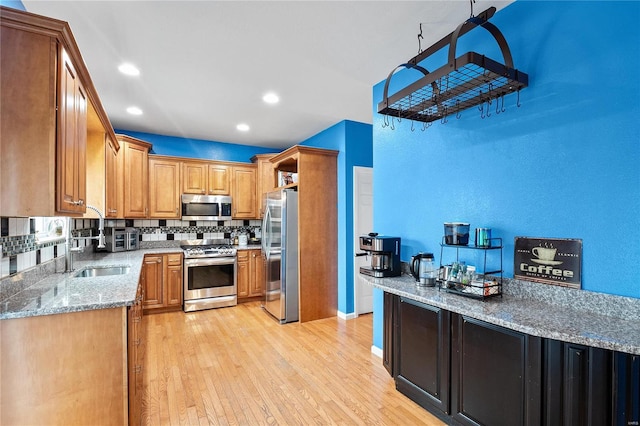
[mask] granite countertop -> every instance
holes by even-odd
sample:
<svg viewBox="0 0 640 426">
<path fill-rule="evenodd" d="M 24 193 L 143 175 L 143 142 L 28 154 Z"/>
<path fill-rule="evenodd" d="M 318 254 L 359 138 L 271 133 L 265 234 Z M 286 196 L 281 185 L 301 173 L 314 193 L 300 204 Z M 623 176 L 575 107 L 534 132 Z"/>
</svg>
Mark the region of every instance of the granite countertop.
<svg viewBox="0 0 640 426">
<path fill-rule="evenodd" d="M 482 301 L 443 291 L 436 288 L 416 287 L 414 277 L 406 276 L 390 278 L 376 278 L 360 274 L 361 279 L 379 289 L 420 302 L 530 335 L 606 349 L 640 355 L 640 320 L 636 317 L 629 317 L 610 315 L 601 308 L 595 311 L 551 303 L 534 298 L 517 297 L 508 293 Z M 615 310 L 616 296 L 610 296 L 612 303 L 611 309 Z M 620 301 L 628 303 L 628 298 L 619 297 Z"/>
<path fill-rule="evenodd" d="M 144 254 L 155 254 L 181 252 L 179 248 L 156 248 L 114 253 L 99 253 L 83 254 L 74 263 L 75 272 L 66 273 L 55 273 L 49 274 L 34 284 L 0 302 L 0 319 L 8 319 L 110 308 L 133 305 L 140 276 Z M 97 277 L 77 278 L 73 276 L 76 271 L 88 266 L 130 266 L 130 270 L 128 274 Z"/>
</svg>

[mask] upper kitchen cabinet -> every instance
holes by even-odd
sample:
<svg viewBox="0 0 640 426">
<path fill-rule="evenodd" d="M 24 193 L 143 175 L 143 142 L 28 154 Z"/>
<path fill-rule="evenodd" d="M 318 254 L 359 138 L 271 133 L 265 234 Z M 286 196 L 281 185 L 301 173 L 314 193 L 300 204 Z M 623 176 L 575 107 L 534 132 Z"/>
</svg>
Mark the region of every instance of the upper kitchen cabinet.
<svg viewBox="0 0 640 426">
<path fill-rule="evenodd" d="M 121 152 L 118 158 L 121 167 L 123 179 L 123 206 L 124 218 L 146 218 L 148 215 L 148 192 L 149 188 L 148 181 L 148 153 L 151 147 L 150 143 L 125 135 L 117 135 L 117 139 L 121 147 Z"/>
<path fill-rule="evenodd" d="M 290 184 L 289 187 L 297 186 L 298 196 L 299 286 L 299 319 L 303 322 L 335 316 L 337 311 L 337 263 L 337 159 L 338 151 L 301 146 L 294 146 L 271 158 L 274 181 L 279 171 L 297 173 L 298 179 L 297 184 Z"/>
<path fill-rule="evenodd" d="M 107 138 L 105 149 L 105 217 L 116 218 L 122 214 L 122 198 L 118 197 L 119 192 L 118 188 L 122 183 L 122 179 L 118 173 L 118 154 L 119 146 L 115 139 Z"/>
<path fill-rule="evenodd" d="M 60 215 L 79 216 L 84 214 L 87 201 L 87 146 L 88 120 L 100 123 L 102 133 L 115 136 L 69 27 L 65 22 L 0 6 L 0 59 L 2 66 L 0 77 L 1 100 L 0 109 L 0 177 L 0 216 L 51 216 Z"/>
<path fill-rule="evenodd" d="M 182 192 L 186 194 L 217 195 L 230 195 L 230 167 L 222 163 L 202 161 L 186 161 L 182 163 L 183 181 Z"/>
<path fill-rule="evenodd" d="M 232 217 L 235 219 L 252 219 L 257 217 L 256 202 L 256 182 L 257 170 L 255 165 L 248 165 L 244 166 L 234 165 L 232 168 L 232 179 L 231 183 L 232 201 Z"/>
<path fill-rule="evenodd" d="M 275 188 L 274 170 L 273 165 L 270 160 L 275 154 L 258 154 L 251 158 L 251 161 L 257 165 L 257 181 L 256 188 L 257 186 L 258 217 L 262 218 L 264 214 L 266 194 Z"/>
<path fill-rule="evenodd" d="M 156 219 L 178 219 L 181 217 L 180 210 L 180 197 L 181 181 L 180 177 L 181 165 L 180 161 L 172 158 L 157 156 L 149 156 L 149 203 L 150 207 L 149 218 Z"/>
</svg>

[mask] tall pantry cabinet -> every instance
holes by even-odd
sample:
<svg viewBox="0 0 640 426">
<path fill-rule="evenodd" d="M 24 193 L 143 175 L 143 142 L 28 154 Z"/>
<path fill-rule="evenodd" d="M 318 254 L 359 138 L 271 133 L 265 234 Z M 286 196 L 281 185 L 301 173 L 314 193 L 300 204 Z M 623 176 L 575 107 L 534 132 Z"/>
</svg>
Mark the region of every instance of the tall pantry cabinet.
<svg viewBox="0 0 640 426">
<path fill-rule="evenodd" d="M 337 268 L 338 260 L 337 237 L 337 151 L 296 145 L 269 159 L 273 165 L 273 182 L 278 182 L 278 172 L 297 173 L 299 182 L 283 186 L 287 188 L 296 188 L 298 192 L 298 241 L 299 255 L 298 259 L 299 281 L 299 321 L 303 322 L 335 316 L 337 311 Z"/>
</svg>

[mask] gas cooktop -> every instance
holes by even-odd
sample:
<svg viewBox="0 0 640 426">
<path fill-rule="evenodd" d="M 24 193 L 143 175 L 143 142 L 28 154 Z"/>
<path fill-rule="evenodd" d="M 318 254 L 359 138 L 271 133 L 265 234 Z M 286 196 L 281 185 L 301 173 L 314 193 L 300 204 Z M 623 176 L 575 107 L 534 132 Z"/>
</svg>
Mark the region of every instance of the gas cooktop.
<svg viewBox="0 0 640 426">
<path fill-rule="evenodd" d="M 180 247 L 183 249 L 185 258 L 216 257 L 236 257 L 237 250 L 225 239 L 219 240 L 205 239 L 203 240 L 184 240 L 180 242 Z"/>
</svg>

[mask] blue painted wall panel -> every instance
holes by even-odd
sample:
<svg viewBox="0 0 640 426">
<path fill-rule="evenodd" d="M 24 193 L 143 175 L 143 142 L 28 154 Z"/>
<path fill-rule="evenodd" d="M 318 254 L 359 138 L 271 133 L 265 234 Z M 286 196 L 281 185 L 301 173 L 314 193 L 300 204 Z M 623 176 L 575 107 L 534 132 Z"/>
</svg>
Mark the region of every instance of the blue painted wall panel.
<svg viewBox="0 0 640 426">
<path fill-rule="evenodd" d="M 280 152 L 276 149 L 269 149 L 261 147 L 202 140 L 161 135 L 118 129 L 114 131 L 119 134 L 124 134 L 152 143 L 152 154 L 223 161 L 250 162 L 251 157 L 257 154 Z"/>
<path fill-rule="evenodd" d="M 338 206 L 338 251 L 335 258 L 338 263 L 338 310 L 346 315 L 354 312 L 353 252 L 353 166 L 372 166 L 372 125 L 351 121 L 342 121 L 327 129 L 300 143 L 302 145 L 339 151 L 337 160 L 338 168 Z"/>
<path fill-rule="evenodd" d="M 443 222 L 457 220 L 470 222 L 472 227 L 486 226 L 493 228 L 494 235 L 504 238 L 504 267 L 506 276 L 514 276 L 514 237 L 519 236 L 583 239 L 582 289 L 640 298 L 640 285 L 635 266 L 640 250 L 640 86 L 637 71 L 640 61 L 640 2 L 577 1 L 571 2 L 517 1 L 499 12 L 490 20 L 502 31 L 510 45 L 516 67 L 529 74 L 529 87 L 521 92 L 519 109 L 516 94 L 505 97 L 505 112 L 496 115 L 494 100 L 490 116 L 482 119 L 477 107 L 464 111 L 461 118 L 450 117 L 447 124 L 436 122 L 423 133 L 419 122 L 412 133 L 410 122 L 395 123 L 395 130 L 383 127 L 384 118 L 377 113 L 377 104 L 382 98 L 383 81 L 374 87 L 374 221 L 377 232 L 402 237 L 402 260 L 420 251 L 433 251 L 439 258 L 439 242 L 443 233 Z M 482 29 L 476 29 L 461 38 L 457 56 L 471 49 L 502 61 L 492 40 L 486 37 Z M 417 77 L 415 71 L 407 70 L 394 76 L 390 93 Z M 379 310 L 374 317 L 374 345 L 381 347 L 381 314 Z M 428 61 L 427 68 L 433 70 L 445 63 L 444 52 L 439 52 L 440 60 Z"/>
</svg>

